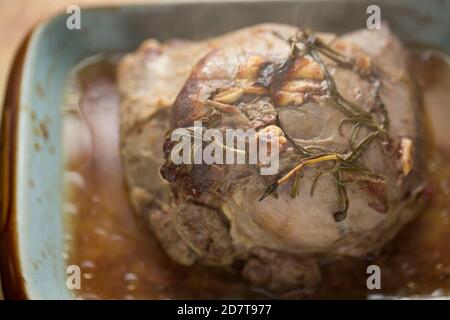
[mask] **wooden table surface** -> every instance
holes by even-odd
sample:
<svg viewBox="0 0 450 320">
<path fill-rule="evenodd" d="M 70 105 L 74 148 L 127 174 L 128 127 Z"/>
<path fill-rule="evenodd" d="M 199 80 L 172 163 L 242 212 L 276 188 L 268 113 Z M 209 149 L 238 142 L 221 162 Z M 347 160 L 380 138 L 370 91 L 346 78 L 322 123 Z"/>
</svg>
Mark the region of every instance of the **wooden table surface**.
<svg viewBox="0 0 450 320">
<path fill-rule="evenodd" d="M 31 28 L 44 19 L 53 15 L 59 12 L 64 12 L 69 5 L 89 6 L 114 4 L 164 2 L 163 0 L 0 0 L 0 99 L 3 105 L 3 100 L 7 78 L 12 60 L 21 41 L 26 34 Z"/>
</svg>

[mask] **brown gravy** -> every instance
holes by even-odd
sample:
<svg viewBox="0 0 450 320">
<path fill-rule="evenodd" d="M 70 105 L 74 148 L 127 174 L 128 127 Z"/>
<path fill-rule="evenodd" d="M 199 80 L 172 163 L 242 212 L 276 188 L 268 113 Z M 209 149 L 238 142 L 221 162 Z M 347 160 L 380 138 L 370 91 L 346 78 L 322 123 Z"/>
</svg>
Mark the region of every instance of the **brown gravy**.
<svg viewBox="0 0 450 320">
<path fill-rule="evenodd" d="M 67 138 L 66 185 L 67 251 L 64 255 L 68 263 L 81 266 L 83 276 L 80 290 L 76 292 L 78 297 L 87 299 L 245 298 L 260 298 L 269 297 L 266 293 L 246 286 L 240 278 L 231 274 L 208 269 L 182 267 L 172 262 L 162 251 L 142 221 L 135 217 L 128 200 L 119 155 L 119 99 L 115 83 L 115 59 L 99 59 L 75 72 L 67 87 L 73 97 L 65 100 L 68 111 L 65 124 Z M 450 295 L 450 143 L 445 141 L 449 131 L 447 123 L 450 116 L 450 68 L 439 59 L 412 56 L 411 65 L 423 93 L 424 104 L 435 140 L 433 150 L 428 158 L 428 168 L 433 196 L 426 210 L 412 223 L 403 230 L 378 256 L 361 259 L 347 259 L 335 262 L 324 268 L 323 284 L 313 293 L 295 292 L 288 293 L 284 298 L 365 298 L 371 295 L 404 296 L 421 295 Z M 366 287 L 366 267 L 371 264 L 380 265 L 382 290 L 369 291 Z"/>
</svg>

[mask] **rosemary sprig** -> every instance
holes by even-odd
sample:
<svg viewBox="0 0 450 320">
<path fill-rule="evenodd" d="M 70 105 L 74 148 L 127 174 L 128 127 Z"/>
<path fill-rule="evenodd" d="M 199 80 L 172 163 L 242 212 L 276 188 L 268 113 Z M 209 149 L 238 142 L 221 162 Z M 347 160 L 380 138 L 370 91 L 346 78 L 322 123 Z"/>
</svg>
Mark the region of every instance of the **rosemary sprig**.
<svg viewBox="0 0 450 320">
<path fill-rule="evenodd" d="M 277 191 L 278 187 L 294 177 L 290 192 L 290 196 L 294 198 L 299 195 L 301 172 L 305 167 L 324 162 L 334 162 L 333 166 L 327 170 L 319 171 L 313 180 L 309 196 L 313 196 L 319 178 L 326 174 L 331 174 L 335 183 L 338 200 L 338 210 L 332 214 L 336 222 L 344 221 L 349 207 L 349 199 L 345 185 L 354 181 L 343 181 L 343 172 L 350 171 L 363 175 L 374 175 L 356 161 L 375 138 L 380 137 L 387 138 L 387 131 L 389 124 L 388 115 L 377 92 L 377 101 L 381 107 L 381 124 L 377 123 L 370 112 L 365 111 L 361 106 L 344 98 L 338 91 L 334 80 L 319 53 L 334 61 L 341 66 L 354 69 L 355 60 L 350 57 L 346 57 L 329 47 L 318 38 L 311 36 L 304 30 L 300 30 L 294 37 L 286 40 L 279 33 L 273 33 L 290 44 L 290 53 L 288 58 L 282 62 L 277 72 L 283 72 L 293 59 L 302 56 L 309 55 L 320 67 L 324 75 L 327 86 L 327 102 L 346 116 L 339 125 L 338 129 L 341 135 L 344 124 L 351 123 L 352 127 L 349 143 L 350 149 L 347 153 L 342 154 L 309 148 L 300 145 L 285 132 L 286 137 L 294 146 L 300 161 L 291 169 L 276 176 L 275 180 L 266 188 L 264 194 L 260 197 L 260 201 Z M 371 132 L 358 142 L 357 140 L 360 129 L 364 126 Z M 282 128 L 281 124 L 277 118 L 278 126 Z"/>
<path fill-rule="evenodd" d="M 291 177 L 295 175 L 299 176 L 300 172 L 304 167 L 322 162 L 329 161 L 340 161 L 342 160 L 338 154 L 334 153 L 329 154 L 321 155 L 304 158 L 300 159 L 299 163 L 293 168 L 274 181 L 266 190 L 264 194 L 260 197 L 259 201 L 263 200 L 266 197 L 271 193 L 277 190 L 279 186 L 287 182 Z M 296 195 L 299 192 L 295 192 Z"/>
<path fill-rule="evenodd" d="M 235 153 L 240 154 L 247 155 L 247 154 L 246 150 L 239 149 L 228 146 L 216 140 L 212 136 L 210 143 L 219 146 L 222 150 L 227 151 L 227 150 Z M 208 128 L 202 127 L 202 132 L 200 133 L 196 132 L 195 128 L 193 127 L 189 127 L 185 129 L 187 129 L 188 133 L 189 136 L 194 139 L 198 139 L 198 140 L 203 142 L 204 141 L 203 137 L 204 131 Z"/>
</svg>

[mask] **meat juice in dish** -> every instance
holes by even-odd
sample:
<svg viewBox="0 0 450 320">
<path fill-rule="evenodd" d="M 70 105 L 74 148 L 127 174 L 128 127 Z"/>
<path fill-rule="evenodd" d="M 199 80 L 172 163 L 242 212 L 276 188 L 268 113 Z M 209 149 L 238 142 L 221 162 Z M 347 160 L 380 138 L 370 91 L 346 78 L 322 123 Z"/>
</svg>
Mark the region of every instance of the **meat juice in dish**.
<svg viewBox="0 0 450 320">
<path fill-rule="evenodd" d="M 80 265 L 84 276 L 79 296 L 83 298 L 197 298 L 258 297 L 267 296 L 265 292 L 245 286 L 243 281 L 230 270 L 219 270 L 215 268 L 183 267 L 171 261 L 161 249 L 147 229 L 146 220 L 134 215 L 128 200 L 119 153 L 119 96 L 115 81 L 117 65 L 114 59 L 101 60 L 88 64 L 76 71 L 68 84 L 67 143 L 68 152 L 66 181 L 67 201 L 65 208 L 67 219 L 68 251 L 63 255 L 68 257 L 68 263 Z M 446 294 L 449 282 L 450 262 L 446 254 L 446 248 L 450 242 L 448 180 L 450 167 L 445 163 L 449 156 L 449 147 L 444 140 L 446 129 L 441 119 L 445 118 L 448 95 L 449 72 L 444 63 L 435 58 L 413 57 L 410 64 L 422 89 L 423 99 L 435 138 L 435 147 L 427 153 L 426 170 L 430 172 L 432 196 L 427 208 L 390 243 L 384 247 L 379 256 L 360 258 L 345 258 L 322 267 L 322 283 L 314 290 L 292 290 L 280 296 L 288 298 L 311 297 L 365 297 L 369 294 L 399 295 L 428 294 Z M 366 287 L 366 266 L 377 263 L 382 269 L 382 290 L 369 292 Z M 155 120 L 162 122 L 168 115 L 163 112 Z M 154 134 L 164 135 L 163 128 Z M 71 141 L 75 135 L 78 142 Z"/>
</svg>

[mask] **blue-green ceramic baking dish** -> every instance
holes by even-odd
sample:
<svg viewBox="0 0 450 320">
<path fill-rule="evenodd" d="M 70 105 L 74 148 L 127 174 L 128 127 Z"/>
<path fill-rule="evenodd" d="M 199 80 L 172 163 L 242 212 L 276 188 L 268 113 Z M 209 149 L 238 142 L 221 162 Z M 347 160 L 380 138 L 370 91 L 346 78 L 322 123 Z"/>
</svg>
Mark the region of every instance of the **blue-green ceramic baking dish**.
<svg viewBox="0 0 450 320">
<path fill-rule="evenodd" d="M 381 9 L 381 16 L 404 41 L 426 43 L 450 51 L 450 32 L 447 21 L 450 10 L 450 1 L 422 1 L 418 0 L 380 1 L 301 0 L 297 1 L 264 1 L 181 3 L 167 2 L 161 4 L 81 9 L 81 30 L 69 30 L 66 26 L 67 13 L 63 13 L 39 25 L 24 40 L 12 68 L 2 117 L 1 136 L 1 210 L 0 214 L 1 246 L 1 274 L 5 298 L 36 299 L 71 299 L 75 296 L 64 286 L 66 278 L 64 260 L 61 255 L 63 244 L 62 197 L 63 148 L 62 141 L 62 101 L 63 85 L 69 70 L 85 57 L 104 52 L 124 52 L 134 50 L 143 39 L 154 37 L 164 40 L 170 38 L 202 38 L 245 26 L 263 22 L 281 22 L 311 27 L 323 31 L 343 32 L 364 27 L 367 19 L 366 9 L 369 4 L 378 4 Z M 32 147 L 38 143 L 40 148 Z"/>
</svg>

